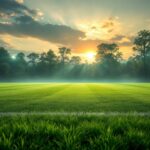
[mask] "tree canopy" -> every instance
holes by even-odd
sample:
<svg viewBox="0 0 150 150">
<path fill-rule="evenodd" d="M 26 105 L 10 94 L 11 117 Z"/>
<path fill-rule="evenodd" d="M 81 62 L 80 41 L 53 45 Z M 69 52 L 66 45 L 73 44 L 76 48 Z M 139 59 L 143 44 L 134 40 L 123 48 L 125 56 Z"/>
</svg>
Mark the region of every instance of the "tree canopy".
<svg viewBox="0 0 150 150">
<path fill-rule="evenodd" d="M 134 55 L 127 60 L 123 60 L 120 50 L 119 46 L 115 43 L 102 43 L 97 46 L 97 53 L 95 59 L 95 63 L 89 64 L 82 60 L 82 58 L 78 56 L 72 55 L 70 48 L 64 47 L 60 47 L 57 54 L 51 49 L 46 52 L 42 53 L 38 53 L 32 52 L 30 54 L 26 55 L 22 52 L 17 53 L 13 59 L 10 51 L 4 48 L 5 47 L 0 47 L 0 80 L 15 79 L 33 79 L 37 78 L 50 79 L 56 78 L 54 79 L 91 79 L 95 80 L 108 79 L 135 79 L 150 80 L 150 31 L 146 30 L 141 30 L 137 35 L 134 40 L 133 47 Z"/>
</svg>

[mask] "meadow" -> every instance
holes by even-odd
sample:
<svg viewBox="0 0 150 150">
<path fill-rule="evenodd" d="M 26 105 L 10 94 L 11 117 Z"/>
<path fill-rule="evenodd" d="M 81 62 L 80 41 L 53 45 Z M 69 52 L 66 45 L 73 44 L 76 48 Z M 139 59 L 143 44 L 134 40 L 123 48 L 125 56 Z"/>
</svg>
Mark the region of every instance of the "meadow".
<svg viewBox="0 0 150 150">
<path fill-rule="evenodd" d="M 150 92 L 150 83 L 1 83 L 0 86 L 0 150 L 50 150 L 117 150 L 149 150 L 150 148 Z M 109 113 L 117 113 L 117 115 L 109 115 Z M 101 112 L 105 114 L 99 115 L 95 115 Z M 57 113 L 55 114 L 49 114 L 47 113 Z M 139 114 L 143 112 L 143 116 Z"/>
<path fill-rule="evenodd" d="M 146 83 L 0 83 L 0 112 L 150 112 L 150 84 Z"/>
</svg>

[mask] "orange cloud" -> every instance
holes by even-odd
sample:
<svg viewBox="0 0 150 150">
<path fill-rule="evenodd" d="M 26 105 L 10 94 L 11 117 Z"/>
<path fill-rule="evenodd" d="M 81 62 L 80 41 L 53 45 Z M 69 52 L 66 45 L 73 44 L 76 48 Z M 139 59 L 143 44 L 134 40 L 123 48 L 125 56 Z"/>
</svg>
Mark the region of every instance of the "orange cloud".
<svg viewBox="0 0 150 150">
<path fill-rule="evenodd" d="M 4 36 L 0 36 L 0 37 L 4 42 L 8 43 L 11 47 L 12 48 L 19 51 L 23 51 L 30 52 L 32 51 L 40 53 L 43 51 L 48 51 L 46 50 L 52 49 L 56 51 L 57 52 L 58 47 L 62 45 L 58 45 L 48 42 L 49 41 L 45 41 L 35 38 L 29 37 L 25 37 L 19 38 L 21 37 L 16 37 L 9 35 L 2 35 Z"/>
</svg>

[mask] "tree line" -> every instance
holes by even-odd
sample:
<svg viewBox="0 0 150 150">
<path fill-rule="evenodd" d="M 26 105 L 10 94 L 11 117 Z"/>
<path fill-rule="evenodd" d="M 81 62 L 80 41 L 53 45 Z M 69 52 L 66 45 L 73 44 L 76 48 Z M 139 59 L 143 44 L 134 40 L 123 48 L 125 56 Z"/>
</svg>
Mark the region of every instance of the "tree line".
<svg viewBox="0 0 150 150">
<path fill-rule="evenodd" d="M 93 80 L 114 79 L 131 79 L 150 80 L 150 30 L 142 30 L 137 35 L 134 40 L 133 47 L 134 55 L 127 60 L 123 60 L 122 54 L 119 50 L 119 46 L 115 43 L 102 43 L 97 46 L 97 53 L 95 59 L 95 63 L 90 64 L 83 62 L 79 56 L 71 56 L 71 49 L 64 47 L 59 48 L 59 53 L 56 55 L 53 50 L 39 54 L 37 53 L 31 53 L 27 56 L 22 52 L 17 53 L 14 60 L 8 51 L 4 47 L 0 47 L 0 80 L 17 79 L 76 79 L 89 79 Z"/>
</svg>

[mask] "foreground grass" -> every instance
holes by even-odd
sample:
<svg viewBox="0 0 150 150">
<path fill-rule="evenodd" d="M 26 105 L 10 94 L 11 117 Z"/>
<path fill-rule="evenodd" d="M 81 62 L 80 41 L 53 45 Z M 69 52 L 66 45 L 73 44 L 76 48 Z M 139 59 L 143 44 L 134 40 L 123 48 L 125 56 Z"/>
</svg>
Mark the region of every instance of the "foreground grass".
<svg viewBox="0 0 150 150">
<path fill-rule="evenodd" d="M 26 116 L 4 117 L 0 117 L 0 149 L 5 150 L 37 150 L 35 149 L 42 150 L 57 150 L 55 149 L 64 150 L 107 150 L 111 149 L 118 150 L 122 149 L 123 150 L 146 150 L 150 149 L 150 117 L 140 117 L 132 116 L 121 117 L 117 116 L 113 117 L 106 117 L 83 116 L 49 116 L 48 115 L 42 116 L 38 116 L 34 115 L 32 116 Z"/>
<path fill-rule="evenodd" d="M 0 112 L 115 112 L 113 111 L 122 112 L 150 112 L 150 84 L 140 83 L 108 83 L 110 84 L 102 83 L 40 83 L 35 84 L 31 83 L 0 83 Z"/>
</svg>

